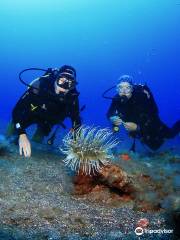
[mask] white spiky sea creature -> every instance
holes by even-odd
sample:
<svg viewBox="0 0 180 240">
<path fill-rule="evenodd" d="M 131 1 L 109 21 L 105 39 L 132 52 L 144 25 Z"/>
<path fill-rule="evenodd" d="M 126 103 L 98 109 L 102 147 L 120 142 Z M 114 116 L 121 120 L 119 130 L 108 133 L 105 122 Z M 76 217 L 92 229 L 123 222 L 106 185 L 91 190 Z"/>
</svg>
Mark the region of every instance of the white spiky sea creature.
<svg viewBox="0 0 180 240">
<path fill-rule="evenodd" d="M 79 173 L 79 171 L 83 172 L 86 175 L 94 175 L 99 172 L 102 166 L 109 164 L 109 160 L 113 157 L 110 151 L 113 147 L 115 147 L 118 143 L 117 139 L 114 138 L 113 133 L 110 129 L 106 128 L 101 129 L 98 127 L 82 126 L 75 132 L 71 133 L 71 132 L 66 135 L 63 140 L 63 148 L 60 149 L 67 157 L 63 160 L 66 166 L 68 166 L 73 170 Z"/>
</svg>

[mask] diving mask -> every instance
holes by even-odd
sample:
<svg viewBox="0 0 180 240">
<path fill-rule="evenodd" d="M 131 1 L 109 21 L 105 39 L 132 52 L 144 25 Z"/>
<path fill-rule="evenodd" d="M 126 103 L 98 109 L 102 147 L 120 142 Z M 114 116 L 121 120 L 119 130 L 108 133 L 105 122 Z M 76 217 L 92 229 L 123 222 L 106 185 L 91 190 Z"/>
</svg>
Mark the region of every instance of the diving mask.
<svg viewBox="0 0 180 240">
<path fill-rule="evenodd" d="M 56 81 L 57 86 L 62 88 L 65 89 L 69 90 L 75 88 L 75 87 L 77 83 L 72 77 L 70 74 L 66 73 L 63 73 L 59 75 L 57 80 Z"/>
<path fill-rule="evenodd" d="M 126 82 L 122 82 L 118 84 L 117 87 L 117 91 L 121 97 L 122 94 L 123 95 L 131 95 L 133 90 L 133 87 L 130 83 Z"/>
</svg>

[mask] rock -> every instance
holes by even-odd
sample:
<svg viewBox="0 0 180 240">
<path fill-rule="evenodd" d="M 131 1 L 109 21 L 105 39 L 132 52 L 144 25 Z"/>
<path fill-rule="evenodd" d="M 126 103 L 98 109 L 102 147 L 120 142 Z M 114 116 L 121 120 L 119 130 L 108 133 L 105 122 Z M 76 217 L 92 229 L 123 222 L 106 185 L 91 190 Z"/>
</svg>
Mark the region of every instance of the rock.
<svg viewBox="0 0 180 240">
<path fill-rule="evenodd" d="M 85 175 L 81 172 L 79 174 L 75 176 L 74 180 L 75 190 L 74 188 L 74 193 L 79 195 L 84 194 L 86 194 L 92 191 L 92 189 L 96 186 L 95 179 L 93 176 L 89 176 Z"/>
<path fill-rule="evenodd" d="M 75 187 L 75 191 L 73 192 L 77 195 L 90 194 L 87 198 L 93 202 L 103 202 L 109 204 L 111 204 L 131 201 L 134 197 L 133 196 L 134 189 L 131 183 L 130 177 L 128 177 L 127 173 L 124 171 L 118 166 L 111 164 L 112 165 L 104 166 L 98 174 L 99 175 L 93 176 L 89 176 L 85 175 L 80 171 L 79 175 L 75 176 L 74 181 Z"/>
<path fill-rule="evenodd" d="M 80 195 L 87 194 L 83 197 L 93 202 L 105 203 L 109 205 L 116 206 L 126 204 L 130 205 L 133 209 L 137 211 L 148 212 L 148 211 L 153 212 L 162 210 L 161 204 L 162 200 L 161 201 L 160 197 L 164 197 L 161 183 L 158 189 L 157 181 L 156 183 L 149 174 L 145 173 L 130 175 L 120 167 L 114 164 L 109 164 L 109 165 L 102 167 L 98 174 L 95 176 L 86 176 L 81 173 L 75 177 L 74 185 L 75 183 L 75 194 Z"/>
<path fill-rule="evenodd" d="M 113 165 L 108 165 L 104 167 L 103 167 L 99 173 L 99 180 L 103 183 L 107 184 L 110 187 L 116 188 L 120 190 L 122 190 L 124 186 L 125 186 L 130 183 L 130 179 L 128 177 L 127 173 L 120 168 L 119 166 Z"/>
</svg>

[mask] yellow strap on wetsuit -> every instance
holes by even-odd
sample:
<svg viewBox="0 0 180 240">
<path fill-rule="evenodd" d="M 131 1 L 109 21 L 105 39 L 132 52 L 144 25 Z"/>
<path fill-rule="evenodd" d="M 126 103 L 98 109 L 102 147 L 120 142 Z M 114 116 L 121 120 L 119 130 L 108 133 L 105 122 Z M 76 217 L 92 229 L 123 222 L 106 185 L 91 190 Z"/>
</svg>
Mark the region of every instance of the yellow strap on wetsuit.
<svg viewBox="0 0 180 240">
<path fill-rule="evenodd" d="M 35 105 L 31 104 L 31 111 L 35 111 L 38 107 L 39 106 L 33 106 Z"/>
</svg>

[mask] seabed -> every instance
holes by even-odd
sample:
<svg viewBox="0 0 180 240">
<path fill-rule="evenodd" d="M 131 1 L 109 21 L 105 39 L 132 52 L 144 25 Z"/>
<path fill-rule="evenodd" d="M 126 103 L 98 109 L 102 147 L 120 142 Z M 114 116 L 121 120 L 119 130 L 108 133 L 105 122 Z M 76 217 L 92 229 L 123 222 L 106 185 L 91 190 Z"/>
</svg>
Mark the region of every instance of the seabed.
<svg viewBox="0 0 180 240">
<path fill-rule="evenodd" d="M 33 144 L 33 156 L 28 159 L 19 156 L 17 145 L 7 145 L 1 145 L 0 160 L 0 240 L 31 240 L 78 240 L 83 239 L 94 240 L 147 239 L 152 240 L 161 239 L 163 240 L 178 239 L 177 233 L 170 234 L 147 233 L 137 236 L 134 232 L 137 226 L 137 222 L 142 218 L 146 218 L 149 222 L 148 229 L 173 229 L 175 232 L 174 213 L 179 213 L 180 199 L 179 189 L 180 181 L 179 169 L 180 159 L 180 154 L 172 149 L 150 154 L 130 154 L 131 160 L 127 161 L 122 160 L 120 156 L 123 150 L 116 151 L 114 161 L 130 174 L 136 177 L 137 183 L 146 182 L 147 190 L 140 186 L 142 195 L 138 196 L 139 202 L 147 201 L 151 203 L 152 208 L 143 207 L 132 201 L 127 201 L 121 202 L 114 199 L 107 190 L 95 193 L 91 193 L 80 196 L 74 194 L 73 174 L 63 165 L 63 157 L 58 149 L 52 150 L 46 146 L 42 145 Z"/>
</svg>

